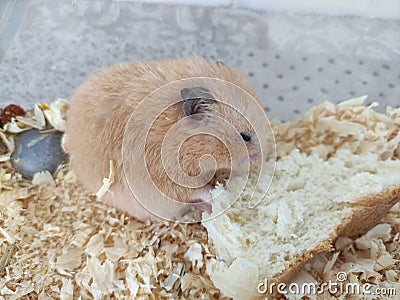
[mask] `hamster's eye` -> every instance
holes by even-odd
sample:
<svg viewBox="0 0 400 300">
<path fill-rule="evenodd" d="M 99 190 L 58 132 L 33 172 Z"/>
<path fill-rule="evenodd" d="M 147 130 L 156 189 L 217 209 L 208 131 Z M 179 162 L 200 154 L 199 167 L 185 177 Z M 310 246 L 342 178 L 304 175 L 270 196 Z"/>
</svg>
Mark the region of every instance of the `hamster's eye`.
<svg viewBox="0 0 400 300">
<path fill-rule="evenodd" d="M 240 134 L 242 138 L 245 142 L 249 142 L 251 141 L 251 137 L 249 133 L 245 132 L 241 132 Z"/>
</svg>

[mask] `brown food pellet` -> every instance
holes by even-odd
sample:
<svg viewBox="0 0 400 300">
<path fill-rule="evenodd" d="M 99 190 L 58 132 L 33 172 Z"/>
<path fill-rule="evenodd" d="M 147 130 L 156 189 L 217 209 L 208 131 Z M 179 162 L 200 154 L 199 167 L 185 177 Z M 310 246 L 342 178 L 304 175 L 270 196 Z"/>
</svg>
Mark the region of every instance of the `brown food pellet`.
<svg viewBox="0 0 400 300">
<path fill-rule="evenodd" d="M 1 125 L 2 126 L 3 126 L 11 121 L 11 119 L 16 117 L 17 116 L 25 116 L 26 112 L 20 106 L 12 104 L 9 105 L 4 108 L 4 109 L 0 119 Z"/>
</svg>

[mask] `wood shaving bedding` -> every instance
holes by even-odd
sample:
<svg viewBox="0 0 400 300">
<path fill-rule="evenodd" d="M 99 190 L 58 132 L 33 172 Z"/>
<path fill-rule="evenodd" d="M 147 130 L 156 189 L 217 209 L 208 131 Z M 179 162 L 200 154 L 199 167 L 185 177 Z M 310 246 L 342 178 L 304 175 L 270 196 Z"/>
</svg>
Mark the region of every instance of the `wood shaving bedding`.
<svg viewBox="0 0 400 300">
<path fill-rule="evenodd" d="M 29 184 L 28 191 L 22 200 L 19 194 L 2 211 L 0 226 L 15 240 L 15 251 L 8 266 L 0 279 L 0 299 L 19 299 L 24 296 L 28 298 L 51 299 L 74 299 L 80 297 L 98 299 L 112 298 L 117 299 L 133 298 L 138 299 L 159 299 L 158 294 L 166 298 L 176 298 L 179 292 L 184 297 L 203 299 L 221 299 L 217 290 L 213 287 L 209 278 L 204 275 L 205 268 L 201 261 L 211 255 L 206 247 L 200 246 L 207 241 L 206 230 L 199 224 L 190 225 L 174 224 L 147 224 L 139 222 L 96 200 L 94 196 L 89 195 L 77 181 L 73 173 L 66 168 L 59 172 L 54 180 L 55 184 L 31 185 L 13 172 L 9 165 L 3 166 L 12 175 L 8 184 L 14 187 L 14 191 L 25 190 Z M 168 287 L 168 277 L 179 264 L 185 271 L 175 274 L 176 280 L 172 286 Z M 3 251 L 11 244 L 8 238 L 0 234 L 0 241 Z M 186 285 L 182 290 L 180 281 L 183 276 L 192 278 L 191 285 Z"/>
<path fill-rule="evenodd" d="M 377 113 L 372 109 L 378 105 L 375 102 L 367 107 L 363 105 L 366 97 L 361 97 L 343 102 L 336 106 L 330 102 L 326 102 L 310 110 L 306 115 L 305 119 L 298 121 L 294 123 L 274 124 L 273 128 L 276 138 L 278 157 L 286 155 L 295 148 L 307 153 L 318 153 L 320 157 L 325 159 L 330 157 L 338 149 L 349 149 L 353 154 L 375 153 L 379 154 L 383 160 L 390 158 L 400 158 L 400 109 L 395 109 L 388 107 L 386 115 Z"/>
<path fill-rule="evenodd" d="M 0 277 L 0 299 L 198 299 L 224 299 L 213 285 L 205 271 L 206 261 L 213 258 L 213 249 L 207 242 L 207 231 L 199 224 L 185 225 L 176 223 L 146 224 L 135 220 L 97 200 L 95 196 L 88 194 L 68 168 L 64 168 L 57 173 L 53 181 L 46 175 L 38 175 L 34 184 L 13 171 L 9 162 L 0 162 L 0 262 L 4 264 L 4 269 Z M 281 157 L 295 148 L 308 153 L 315 152 L 326 159 L 339 148 L 351 149 L 354 153 L 373 152 L 380 154 L 382 158 L 398 159 L 400 155 L 400 110 L 389 109 L 386 115 L 378 114 L 370 108 L 362 106 L 362 99 L 355 99 L 337 106 L 327 102 L 311 110 L 305 119 L 296 123 L 274 124 L 278 153 Z M 376 287 L 396 287 L 400 294 L 400 207 L 398 203 L 385 217 L 380 224 L 358 239 L 339 238 L 336 243 L 336 252 L 320 254 L 307 264 L 299 274 L 297 282 L 324 282 L 335 277 L 338 271 L 345 271 L 349 282 L 370 282 Z M 56 107 L 66 110 L 64 105 L 38 105 L 43 110 L 53 107 L 56 111 L 50 114 L 59 128 L 63 128 Z M 326 292 L 317 299 L 357 299 L 357 296 L 330 294 Z M 6 132 L 8 138 L 13 134 Z"/>
</svg>

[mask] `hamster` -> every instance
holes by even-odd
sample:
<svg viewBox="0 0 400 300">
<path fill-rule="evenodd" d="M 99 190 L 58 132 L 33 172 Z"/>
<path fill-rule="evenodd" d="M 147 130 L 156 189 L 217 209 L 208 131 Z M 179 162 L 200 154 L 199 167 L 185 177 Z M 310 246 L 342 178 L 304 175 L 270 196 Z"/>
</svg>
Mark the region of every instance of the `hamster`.
<svg viewBox="0 0 400 300">
<path fill-rule="evenodd" d="M 258 99 L 255 90 L 243 74 L 237 70 L 220 62 L 208 61 L 198 57 L 169 60 L 117 64 L 99 71 L 91 77 L 79 87 L 72 98 L 67 118 L 65 147 L 70 156 L 70 166 L 86 188 L 94 194 L 102 186 L 103 178 L 108 177 L 110 160 L 114 161 L 115 167 L 114 182 L 104 197 L 105 202 L 140 220 L 150 219 L 154 221 L 165 219 L 146 209 L 133 193 L 124 175 L 124 160 L 127 168 L 134 168 L 137 161 L 143 160 L 143 154 L 135 153 L 134 149 L 138 140 L 146 137 L 146 168 L 154 184 L 164 195 L 148 195 L 148 200 L 161 210 L 168 219 L 179 218 L 184 212 L 166 200 L 165 195 L 182 203 L 206 203 L 212 199 L 210 192 L 216 182 L 222 182 L 232 175 L 230 171 L 233 159 L 226 145 L 213 136 L 200 134 L 189 137 L 181 145 L 178 156 L 180 166 L 187 176 L 196 176 L 203 172 L 212 179 L 201 187 L 185 187 L 172 180 L 161 161 L 164 138 L 173 125 L 188 116 L 192 117 L 188 126 L 206 128 L 207 122 L 201 115 L 213 115 L 221 117 L 232 125 L 237 132 L 228 135 L 223 128 L 216 128 L 229 140 L 241 140 L 246 145 L 248 152 L 246 156 L 252 165 L 261 159 L 251 124 L 237 112 L 213 100 L 224 98 L 228 102 L 236 96 L 224 88 L 205 83 L 193 84 L 184 80 L 193 77 L 214 78 L 231 83 L 241 88 L 253 98 Z M 137 125 L 127 130 L 127 125 L 134 111 L 144 99 L 165 85 L 176 81 L 181 81 L 182 88 L 167 90 L 160 94 L 162 98 L 180 98 L 182 101 L 173 105 L 159 114 L 157 105 L 143 105 Z M 216 164 L 216 171 L 210 175 L 207 170 L 202 170 L 199 162 L 204 155 L 212 155 Z M 139 186 L 145 175 L 143 170 L 133 170 L 137 173 L 132 180 Z M 151 123 L 152 127 L 145 135 L 142 131 L 141 121 Z M 239 104 L 246 108 L 246 99 L 240 99 Z M 124 158 L 122 151 L 123 146 L 128 150 Z M 157 114 L 155 120 L 146 119 Z"/>
</svg>

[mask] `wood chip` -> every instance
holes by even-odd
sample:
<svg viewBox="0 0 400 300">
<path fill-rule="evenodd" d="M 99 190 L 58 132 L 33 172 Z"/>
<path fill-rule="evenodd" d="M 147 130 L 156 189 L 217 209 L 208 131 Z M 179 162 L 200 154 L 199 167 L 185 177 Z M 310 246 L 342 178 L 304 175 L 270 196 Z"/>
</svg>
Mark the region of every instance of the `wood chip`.
<svg viewBox="0 0 400 300">
<path fill-rule="evenodd" d="M 109 165 L 110 165 L 109 169 L 110 169 L 109 173 L 109 177 L 103 179 L 103 184 L 100 188 L 96 194 L 97 199 L 100 200 L 109 190 L 114 181 L 114 161 L 110 160 Z"/>
<path fill-rule="evenodd" d="M 5 269 L 8 265 L 14 253 L 15 246 L 14 244 L 10 244 L 5 250 L 0 259 L 0 274 L 2 274 Z"/>
</svg>

